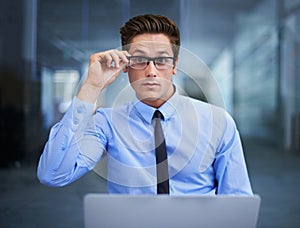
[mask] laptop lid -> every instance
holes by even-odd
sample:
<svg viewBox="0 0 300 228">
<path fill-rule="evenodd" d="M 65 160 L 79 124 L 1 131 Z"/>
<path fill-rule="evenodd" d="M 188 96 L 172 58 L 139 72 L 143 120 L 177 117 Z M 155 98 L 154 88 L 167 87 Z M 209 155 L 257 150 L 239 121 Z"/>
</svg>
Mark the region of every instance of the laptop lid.
<svg viewBox="0 0 300 228">
<path fill-rule="evenodd" d="M 158 195 L 122 195 L 100 194 L 87 194 L 84 198 L 84 220 L 85 228 L 101 228 L 112 227 L 129 228 L 141 227 L 145 228 L 164 227 L 180 228 L 184 227 L 188 228 L 197 227 L 228 227 L 232 228 L 237 227 L 251 228 L 256 227 L 261 199 L 258 195 L 250 196 L 232 196 L 228 195 L 206 196 L 180 196 Z"/>
</svg>

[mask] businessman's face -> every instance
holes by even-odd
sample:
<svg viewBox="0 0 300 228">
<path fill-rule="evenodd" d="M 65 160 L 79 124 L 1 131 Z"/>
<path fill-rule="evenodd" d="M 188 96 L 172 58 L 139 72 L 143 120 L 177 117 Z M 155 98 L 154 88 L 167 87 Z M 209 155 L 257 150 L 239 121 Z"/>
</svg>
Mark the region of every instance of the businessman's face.
<svg viewBox="0 0 300 228">
<path fill-rule="evenodd" d="M 156 108 L 160 106 L 173 95 L 174 91 L 172 83 L 172 75 L 176 73 L 176 64 L 174 64 L 174 55 L 169 38 L 163 34 L 151 34 L 147 33 L 134 37 L 130 45 L 129 52 L 131 56 L 129 67 L 124 71 L 128 73 L 131 85 L 135 91 L 138 98 L 145 103 Z"/>
</svg>

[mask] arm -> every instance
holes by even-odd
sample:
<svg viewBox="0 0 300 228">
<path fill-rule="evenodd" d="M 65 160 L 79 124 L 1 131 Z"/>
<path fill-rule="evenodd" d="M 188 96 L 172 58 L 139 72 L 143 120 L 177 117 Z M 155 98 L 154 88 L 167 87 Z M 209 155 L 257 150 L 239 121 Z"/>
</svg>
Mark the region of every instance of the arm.
<svg viewBox="0 0 300 228">
<path fill-rule="evenodd" d="M 243 151 L 239 134 L 235 124 L 232 118 L 226 113 L 226 124 L 223 136 L 221 141 L 219 145 L 218 151 L 214 165 L 214 167 L 216 174 L 216 178 L 218 185 L 217 194 L 230 194 L 249 195 L 253 195 L 250 183 Z"/>
<path fill-rule="evenodd" d="M 37 174 L 40 182 L 49 186 L 62 186 L 70 183 L 77 179 L 93 168 L 94 164 L 100 159 L 103 150 L 103 146 L 97 137 L 95 127 L 93 127 L 93 115 L 94 105 L 90 103 L 85 103 L 74 97 L 72 104 L 64 116 L 62 120 L 53 126 L 50 132 L 49 137 L 39 161 Z M 87 148 L 86 142 L 89 142 L 94 145 Z M 89 131 L 89 135 L 85 133 Z"/>
<path fill-rule="evenodd" d="M 76 180 L 93 168 L 100 158 L 105 148 L 104 144 L 100 139 L 96 131 L 94 123 L 94 105 L 102 90 L 115 80 L 121 70 L 128 62 L 126 56 L 127 52 L 122 52 L 114 50 L 98 53 L 91 56 L 89 70 L 87 78 L 73 102 L 61 121 L 52 127 L 49 137 L 39 161 L 37 175 L 41 183 L 51 186 L 62 186 L 70 183 Z M 114 67 L 111 67 L 112 62 L 115 62 Z"/>
</svg>

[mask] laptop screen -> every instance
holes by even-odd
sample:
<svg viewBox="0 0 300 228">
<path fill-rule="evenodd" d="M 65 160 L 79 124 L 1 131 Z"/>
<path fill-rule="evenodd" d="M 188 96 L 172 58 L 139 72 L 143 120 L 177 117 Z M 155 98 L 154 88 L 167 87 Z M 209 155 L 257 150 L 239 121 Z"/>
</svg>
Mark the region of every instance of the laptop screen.
<svg viewBox="0 0 300 228">
<path fill-rule="evenodd" d="M 256 227 L 261 199 L 258 195 L 250 196 L 232 196 L 228 195 L 206 196 L 180 196 L 158 195 L 122 195 L 100 194 L 89 194 L 84 197 L 84 222 L 86 228 L 103 227 L 120 227 L 124 228 L 143 227 L 170 227 L 174 228 L 179 227 L 184 227 L 188 228 L 195 227 L 228 227 L 232 228 L 237 227 Z"/>
</svg>

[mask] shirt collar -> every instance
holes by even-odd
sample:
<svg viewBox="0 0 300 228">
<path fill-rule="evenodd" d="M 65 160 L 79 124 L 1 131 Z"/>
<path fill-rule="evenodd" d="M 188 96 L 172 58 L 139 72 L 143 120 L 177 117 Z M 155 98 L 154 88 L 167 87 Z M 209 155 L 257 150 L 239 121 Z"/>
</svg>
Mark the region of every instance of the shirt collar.
<svg viewBox="0 0 300 228">
<path fill-rule="evenodd" d="M 177 105 L 179 101 L 179 97 L 180 97 L 176 89 L 175 88 L 175 93 L 160 107 L 158 109 L 163 115 L 164 116 L 164 120 L 169 120 L 176 110 Z M 153 115 L 156 109 L 142 102 L 136 97 L 135 98 L 134 103 L 134 107 L 137 111 L 142 117 L 146 122 L 150 124 L 153 117 Z"/>
</svg>

